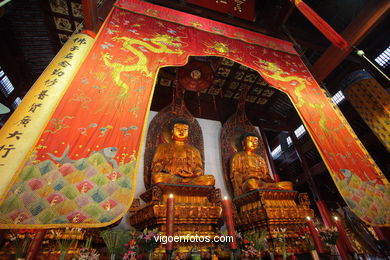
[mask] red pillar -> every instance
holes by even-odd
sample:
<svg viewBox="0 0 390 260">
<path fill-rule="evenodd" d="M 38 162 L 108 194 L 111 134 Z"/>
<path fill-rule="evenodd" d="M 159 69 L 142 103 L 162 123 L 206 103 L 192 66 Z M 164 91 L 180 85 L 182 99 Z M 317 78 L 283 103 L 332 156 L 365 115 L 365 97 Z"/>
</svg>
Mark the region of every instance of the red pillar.
<svg viewBox="0 0 390 260">
<path fill-rule="evenodd" d="M 26 260 L 34 260 L 41 246 L 41 245 L 46 233 L 46 230 L 39 230 L 36 234 L 30 245 L 27 256 L 26 255 Z"/>
<path fill-rule="evenodd" d="M 344 246 L 343 242 L 340 237 L 337 241 L 336 246 L 338 251 L 340 255 L 343 260 L 349 260 L 348 254 L 346 248 Z"/>
<path fill-rule="evenodd" d="M 322 242 L 319 236 L 318 232 L 315 228 L 313 221 L 310 217 L 307 217 L 309 230 L 314 242 L 315 247 L 318 253 L 324 253 L 324 250 Z"/>
<path fill-rule="evenodd" d="M 233 216 L 232 211 L 232 205 L 230 200 L 225 196 L 223 200 L 222 199 L 223 211 L 223 217 L 227 230 L 229 236 L 232 237 L 233 242 L 232 240 L 229 244 L 230 249 L 232 250 L 236 250 L 237 248 L 237 242 L 235 233 Z"/>
<path fill-rule="evenodd" d="M 317 200 L 316 203 L 319 210 L 322 218 L 325 224 L 328 228 L 330 228 L 334 227 L 334 223 L 332 219 L 328 208 L 325 202 L 321 200 Z M 336 243 L 337 249 L 340 255 L 343 260 L 349 260 L 349 258 L 343 242 L 341 236 L 340 236 Z"/>
<path fill-rule="evenodd" d="M 326 226 L 330 228 L 334 226 L 329 210 L 327 206 L 323 200 L 320 200 L 316 201 L 317 206 L 325 225 Z"/>
<path fill-rule="evenodd" d="M 336 220 L 335 223 L 337 228 L 340 235 L 341 240 L 343 241 L 349 253 L 350 252 L 354 252 L 354 250 L 348 237 L 346 233 L 342 224 L 341 220 Z"/>
<path fill-rule="evenodd" d="M 386 227 L 374 227 L 373 225 L 373 230 L 374 230 L 379 240 L 383 240 L 388 242 L 389 244 L 390 238 L 390 228 Z"/>
</svg>

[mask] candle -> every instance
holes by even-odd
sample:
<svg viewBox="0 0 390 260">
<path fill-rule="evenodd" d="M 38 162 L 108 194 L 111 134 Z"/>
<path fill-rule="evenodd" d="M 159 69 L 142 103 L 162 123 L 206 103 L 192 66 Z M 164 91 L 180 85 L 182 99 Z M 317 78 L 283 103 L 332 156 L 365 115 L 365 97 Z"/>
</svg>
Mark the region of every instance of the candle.
<svg viewBox="0 0 390 260">
<path fill-rule="evenodd" d="M 43 229 L 39 230 L 36 231 L 38 231 L 32 241 L 28 250 L 28 253 L 26 259 L 35 259 L 36 256 L 39 251 L 45 236 L 47 230 Z"/>
<path fill-rule="evenodd" d="M 308 216 L 306 217 L 308 222 L 307 222 L 310 232 L 311 235 L 313 239 L 315 247 L 319 254 L 320 253 L 324 253 L 324 250 L 322 242 L 320 238 L 317 230 L 315 229 L 313 221 L 313 220 Z"/>
<path fill-rule="evenodd" d="M 170 194 L 167 200 L 166 222 L 166 232 L 167 240 L 166 247 L 166 251 L 171 251 L 173 246 L 174 226 L 174 217 L 175 213 L 174 200 L 173 194 Z M 168 238 L 171 237 L 171 240 Z"/>
<path fill-rule="evenodd" d="M 354 252 L 354 250 L 346 233 L 342 225 L 341 220 L 340 222 L 337 216 L 334 217 L 336 228 L 337 226 L 338 231 L 340 235 L 341 240 L 343 241 L 347 248 L 349 252 Z"/>
<path fill-rule="evenodd" d="M 232 212 L 232 208 L 231 201 L 225 196 L 223 200 L 223 211 L 224 221 L 227 228 L 228 235 L 232 238 L 232 241 L 229 242 L 230 249 L 234 250 L 237 249 L 237 244 L 234 226 L 234 224 Z"/>
</svg>

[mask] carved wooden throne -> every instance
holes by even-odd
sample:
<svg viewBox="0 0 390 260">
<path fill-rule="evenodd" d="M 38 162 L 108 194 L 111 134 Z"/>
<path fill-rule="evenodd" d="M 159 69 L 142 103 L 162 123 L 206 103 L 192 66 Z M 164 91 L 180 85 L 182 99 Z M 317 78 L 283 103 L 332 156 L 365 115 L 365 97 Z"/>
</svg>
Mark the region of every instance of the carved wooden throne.
<svg viewBox="0 0 390 260">
<path fill-rule="evenodd" d="M 146 190 L 140 197 L 146 204 L 130 216 L 130 224 L 140 230 L 158 228 L 161 234 L 165 236 L 166 226 L 166 202 L 170 193 L 174 194 L 175 198 L 175 207 L 174 230 L 175 236 L 179 236 L 194 235 L 215 237 L 222 223 L 221 218 L 222 213 L 220 189 L 208 186 L 160 183 L 155 185 L 151 184 L 151 166 L 155 150 L 158 144 L 169 141 L 171 133 L 170 130 L 170 125 L 173 120 L 179 118 L 185 118 L 189 123 L 189 135 L 187 143 L 194 145 L 200 152 L 204 162 L 204 152 L 202 131 L 198 122 L 190 113 L 180 98 L 179 101 L 168 106 L 159 112 L 151 122 L 148 130 L 146 144 L 144 159 L 144 179 Z M 189 252 L 195 247 L 201 252 L 202 257 L 207 257 L 209 252 L 209 248 L 213 246 L 212 242 L 208 243 L 174 243 L 174 248 L 178 249 L 177 254 L 181 257 L 187 257 Z M 154 253 L 154 257 L 159 258 L 163 256 L 165 252 L 164 246 L 160 245 Z"/>
<path fill-rule="evenodd" d="M 221 136 L 221 151 L 225 183 L 233 199 L 234 209 L 234 216 L 236 229 L 241 232 L 254 231 L 260 232 L 265 229 L 267 232 L 268 246 L 280 255 L 281 251 L 280 243 L 275 243 L 277 237 L 284 236 L 277 231 L 286 228 L 286 238 L 287 248 L 288 252 L 301 253 L 307 252 L 307 246 L 306 241 L 302 240 L 299 235 L 300 231 L 305 225 L 307 216 L 313 217 L 313 210 L 309 208 L 310 202 L 308 196 L 304 193 L 300 194 L 296 191 L 279 190 L 271 189 L 262 189 L 254 190 L 234 198 L 233 188 L 230 176 L 230 160 L 237 151 L 242 151 L 240 139 L 243 133 L 250 132 L 255 133 L 259 140 L 259 147 L 257 153 L 262 156 L 265 160 L 268 160 L 262 139 L 256 128 L 250 123 L 245 113 L 245 93 L 239 102 L 237 112 L 228 119 L 222 127 Z"/>
</svg>

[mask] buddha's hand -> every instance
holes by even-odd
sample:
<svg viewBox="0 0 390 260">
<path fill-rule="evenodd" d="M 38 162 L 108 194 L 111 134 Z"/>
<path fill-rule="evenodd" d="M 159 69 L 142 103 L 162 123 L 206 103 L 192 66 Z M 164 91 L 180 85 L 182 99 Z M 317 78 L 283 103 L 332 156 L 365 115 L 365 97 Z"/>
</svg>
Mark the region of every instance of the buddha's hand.
<svg viewBox="0 0 390 260">
<path fill-rule="evenodd" d="M 251 179 L 249 178 L 257 179 L 261 179 L 258 172 L 254 171 L 247 172 L 247 175 L 245 177 L 245 179 Z"/>
<path fill-rule="evenodd" d="M 273 179 L 268 175 L 264 178 L 262 178 L 263 181 L 268 183 L 272 183 L 275 182 L 274 179 Z"/>
<path fill-rule="evenodd" d="M 158 173 L 162 172 L 162 168 L 163 168 L 161 163 L 155 163 L 152 168 L 152 173 Z"/>
<path fill-rule="evenodd" d="M 203 170 L 200 168 L 199 168 L 194 171 L 194 175 L 192 176 L 196 177 L 204 175 L 203 174 Z"/>
<path fill-rule="evenodd" d="M 182 169 L 176 169 L 175 171 L 175 175 L 186 178 L 193 177 L 194 177 L 194 174 L 192 172 Z"/>
</svg>

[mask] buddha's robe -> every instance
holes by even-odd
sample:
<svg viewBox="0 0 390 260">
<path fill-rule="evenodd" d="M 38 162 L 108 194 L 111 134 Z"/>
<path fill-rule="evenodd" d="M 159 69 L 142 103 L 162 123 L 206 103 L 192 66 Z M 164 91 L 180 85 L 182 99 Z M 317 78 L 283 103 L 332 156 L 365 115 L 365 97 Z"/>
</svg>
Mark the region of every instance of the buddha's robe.
<svg viewBox="0 0 390 260">
<path fill-rule="evenodd" d="M 199 150 L 193 146 L 185 143 L 179 144 L 173 142 L 161 144 L 157 147 L 152 164 L 152 184 L 163 183 L 171 183 L 213 186 L 215 183 L 214 177 L 210 175 L 204 175 L 203 169 L 203 165 Z"/>
<path fill-rule="evenodd" d="M 266 189 L 270 188 L 275 189 L 281 189 L 288 190 L 292 189 L 292 184 L 289 182 L 279 182 L 275 183 L 273 179 L 270 177 L 266 163 L 266 161 L 259 155 L 253 152 L 242 151 L 235 154 L 231 160 L 230 166 L 231 180 L 233 187 L 235 196 L 240 196 L 238 195 L 244 194 L 252 190 L 261 189 L 263 188 Z"/>
</svg>

